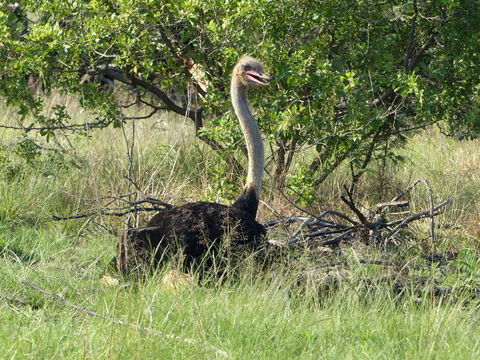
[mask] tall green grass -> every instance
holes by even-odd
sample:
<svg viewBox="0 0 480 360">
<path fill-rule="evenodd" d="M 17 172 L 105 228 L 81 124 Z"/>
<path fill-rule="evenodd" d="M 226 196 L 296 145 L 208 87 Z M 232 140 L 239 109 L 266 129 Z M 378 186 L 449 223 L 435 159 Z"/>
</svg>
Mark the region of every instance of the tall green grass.
<svg viewBox="0 0 480 360">
<path fill-rule="evenodd" d="M 369 293 L 343 283 L 337 291 L 315 293 L 313 288 L 303 291 L 289 285 L 290 278 L 249 281 L 245 279 L 219 287 L 190 287 L 177 294 L 166 291 L 159 286 L 160 278 L 159 273 L 141 285 L 123 288 L 102 286 L 99 281 L 86 276 L 79 279 L 57 277 L 47 278 L 36 277 L 36 283 L 80 305 L 123 321 L 164 332 L 160 335 L 114 324 L 110 321 L 94 318 L 51 299 L 43 297 L 29 288 L 21 290 L 22 296 L 34 302 L 38 309 L 6 303 L 0 309 L 0 317 L 3 325 L 0 334 L 5 358 L 27 358 L 31 357 L 112 359 L 131 358 L 187 358 L 202 359 L 225 358 L 217 349 L 226 352 L 231 359 L 339 359 L 453 359 L 474 359 L 480 356 L 478 314 L 478 304 L 469 304 L 463 299 L 435 301 L 427 297 L 396 297 L 386 288 L 379 287 Z"/>
<path fill-rule="evenodd" d="M 52 215 L 67 216 L 104 206 L 109 200 L 104 197 L 136 192 L 131 198 L 153 196 L 171 203 L 223 197 L 213 183 L 224 178 L 222 164 L 216 154 L 194 140 L 191 124 L 182 118 L 159 118 L 128 125 L 123 129 L 108 129 L 92 132 L 83 137 L 59 136 L 55 142 L 45 143 L 45 139 L 29 135 L 43 146 L 66 148 L 66 153 L 47 152 L 28 161 L 16 152 L 16 142 L 24 136 L 12 130 L 0 130 L 0 346 L 0 358 L 174 359 L 222 359 L 224 350 L 230 359 L 480 359 L 479 299 L 470 293 L 480 282 L 480 262 L 478 258 L 478 231 L 480 224 L 480 184 L 479 171 L 480 147 L 478 142 L 456 142 L 429 131 L 409 142 L 404 152 L 407 162 L 373 168 L 361 181 L 360 200 L 368 207 L 391 196 L 417 178 L 428 178 L 437 202 L 451 196 L 455 200 L 438 219 L 438 250 L 460 249 L 460 257 L 446 266 L 414 267 L 401 270 L 358 263 L 358 257 L 383 258 L 387 256 L 414 264 L 425 262 L 418 255 L 429 240 L 427 219 L 410 228 L 417 237 L 407 244 L 401 244 L 393 254 L 359 244 L 341 250 L 339 254 L 302 253 L 279 259 L 279 264 L 261 273 L 246 265 L 236 277 L 219 282 L 214 278 L 198 281 L 176 293 L 161 286 L 165 268 L 139 282 L 120 281 L 120 285 L 108 286 L 102 279 L 114 254 L 119 232 L 125 228 L 126 217 L 98 216 L 58 222 L 52 220 Z M 153 333 L 90 316 L 22 284 L 22 280 L 29 281 L 78 305 L 114 319 L 165 333 Z M 393 282 L 408 276 L 421 277 L 431 285 L 436 281 L 455 290 L 453 294 L 434 298 L 430 292 L 413 284 L 400 294 L 393 290 Z M 347 173 L 332 176 L 319 190 L 319 195 L 329 199 L 329 206 L 342 206 L 331 194 L 338 194 Z M 409 196 L 414 210 L 429 207 L 424 189 L 420 187 Z M 138 189 L 126 179 L 130 165 L 126 152 L 135 130 L 133 172 Z M 315 264 L 335 261 L 339 258 L 348 262 L 343 268 L 329 267 L 316 272 L 303 270 Z M 266 186 L 266 198 L 291 214 L 294 210 Z M 265 206 L 260 206 L 262 220 L 272 217 Z M 7 111 L 0 122 L 9 123 L 14 114 Z M 78 109 L 75 121 L 81 121 L 86 116 Z M 117 200 L 111 206 L 121 206 L 123 201 Z M 137 219 L 141 225 L 149 215 Z M 365 279 L 375 280 L 366 286 Z M 379 178 L 385 188 L 379 189 Z"/>
</svg>

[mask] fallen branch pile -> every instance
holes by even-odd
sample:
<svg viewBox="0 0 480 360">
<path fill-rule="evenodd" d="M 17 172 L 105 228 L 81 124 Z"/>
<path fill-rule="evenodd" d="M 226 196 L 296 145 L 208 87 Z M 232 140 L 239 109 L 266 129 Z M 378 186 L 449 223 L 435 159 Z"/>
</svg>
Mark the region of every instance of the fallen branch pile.
<svg viewBox="0 0 480 360">
<path fill-rule="evenodd" d="M 433 242 L 435 238 L 435 217 L 443 212 L 443 208 L 451 202 L 451 198 L 436 205 L 434 204 L 432 191 L 426 179 L 419 179 L 414 182 L 405 190 L 388 202 L 376 204 L 375 210 L 367 210 L 366 214 L 361 211 L 355 203 L 351 193 L 345 188 L 347 197 L 341 196 L 342 200 L 354 214 L 355 218 L 338 211 L 328 210 L 317 216 L 312 216 L 304 217 L 300 216 L 278 219 L 266 222 L 264 226 L 268 229 L 284 224 L 301 223 L 287 241 L 286 246 L 291 247 L 309 245 L 317 245 L 321 246 L 336 245 L 343 241 L 361 240 L 367 244 L 385 242 L 398 237 L 398 232 L 415 220 L 426 218 L 430 218 L 430 235 Z M 419 183 L 424 184 L 428 192 L 430 208 L 417 212 L 405 210 L 410 204 L 408 200 L 400 200 Z M 398 208 L 404 210 L 398 212 Z"/>
</svg>

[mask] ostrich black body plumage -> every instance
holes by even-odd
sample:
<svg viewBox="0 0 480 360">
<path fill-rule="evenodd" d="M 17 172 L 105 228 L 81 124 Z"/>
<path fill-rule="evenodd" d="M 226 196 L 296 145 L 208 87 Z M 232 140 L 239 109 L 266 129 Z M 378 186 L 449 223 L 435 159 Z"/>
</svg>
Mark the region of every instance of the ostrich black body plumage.
<svg viewBox="0 0 480 360">
<path fill-rule="evenodd" d="M 265 228 L 248 213 L 235 207 L 216 203 L 202 202 L 196 202 L 182 205 L 157 214 L 148 222 L 147 227 L 159 229 L 158 235 L 150 238 L 150 245 L 155 250 L 155 260 L 158 264 L 170 247 L 174 247 L 170 250 L 175 251 L 179 248 L 183 249 L 185 267 L 190 268 L 193 264 L 201 262 L 207 267 L 211 265 L 209 259 L 205 255 L 215 254 L 222 244 L 236 251 L 240 249 L 250 251 L 258 248 L 265 233 Z"/>
</svg>

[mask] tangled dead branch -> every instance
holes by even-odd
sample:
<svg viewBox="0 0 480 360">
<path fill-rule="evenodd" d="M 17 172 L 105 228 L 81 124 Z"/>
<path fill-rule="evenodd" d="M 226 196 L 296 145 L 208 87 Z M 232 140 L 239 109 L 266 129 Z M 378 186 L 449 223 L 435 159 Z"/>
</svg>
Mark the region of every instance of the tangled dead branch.
<svg viewBox="0 0 480 360">
<path fill-rule="evenodd" d="M 358 239 L 368 243 L 386 242 L 394 237 L 401 230 L 414 221 L 428 217 L 431 223 L 430 228 L 430 236 L 433 244 L 435 240 L 435 217 L 443 212 L 443 208 L 451 202 L 451 198 L 435 205 L 433 201 L 433 193 L 426 179 L 418 179 L 388 202 L 376 204 L 375 210 L 369 210 L 364 214 L 356 204 L 350 191 L 345 188 L 346 196 L 341 196 L 342 200 L 354 214 L 356 219 L 353 219 L 349 216 L 338 211 L 328 210 L 317 216 L 299 217 L 283 218 L 267 222 L 263 226 L 270 228 L 283 224 L 301 223 L 286 243 L 287 247 L 292 247 L 310 245 L 337 245 L 342 242 Z M 406 208 L 410 205 L 409 201 L 399 200 L 411 191 L 418 184 L 424 184 L 428 192 L 429 208 L 418 212 L 405 211 L 399 212 L 393 211 L 399 208 Z"/>
<path fill-rule="evenodd" d="M 126 205 L 119 207 L 111 207 L 111 202 L 107 205 L 101 208 L 75 215 L 63 217 L 57 216 L 52 217 L 54 221 L 77 219 L 82 218 L 86 218 L 100 215 L 109 216 L 123 216 L 128 214 L 146 211 L 159 211 L 171 208 L 174 206 L 160 200 L 148 197 L 142 200 L 134 201 L 130 201 L 123 198 L 126 197 L 122 195 L 118 197 L 106 197 L 109 199 L 119 200 L 125 203 Z M 154 206 L 145 206 L 145 204 L 149 204 Z"/>
</svg>

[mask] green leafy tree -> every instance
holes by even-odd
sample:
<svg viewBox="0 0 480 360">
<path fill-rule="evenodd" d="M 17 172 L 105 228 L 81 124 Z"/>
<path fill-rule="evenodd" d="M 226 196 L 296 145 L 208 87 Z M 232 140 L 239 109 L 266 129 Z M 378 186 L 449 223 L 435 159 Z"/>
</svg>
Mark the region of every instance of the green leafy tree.
<svg viewBox="0 0 480 360">
<path fill-rule="evenodd" d="M 229 71 L 240 55 L 249 54 L 258 57 L 275 78 L 270 87 L 252 96 L 260 127 L 273 152 L 267 163 L 280 187 L 295 160 L 300 173 L 289 177 L 292 187 L 298 187 L 294 180 L 308 178 L 309 191 L 319 185 L 341 164 L 349 162 L 354 185 L 374 158 L 394 153 L 390 149 L 403 142 L 413 130 L 437 123 L 447 133 L 466 138 L 477 137 L 480 132 L 479 106 L 480 48 L 480 14 L 476 0 L 350 1 L 252 0 L 248 1 L 188 0 L 88 1 L 26 0 L 20 2 L 21 11 L 12 11 L 11 5 L 1 5 L 0 24 L 0 93 L 7 103 L 19 109 L 20 121 L 27 131 L 41 130 L 43 135 L 50 136 L 58 129 L 118 125 L 133 118 L 124 115 L 125 103 L 112 92 L 103 90 L 102 82 L 124 83 L 128 91 L 132 91 L 144 111 L 135 118 L 146 118 L 161 110 L 171 111 L 191 119 L 198 138 L 222 153 L 233 169 L 241 169 L 241 162 L 234 151 L 243 142 L 228 99 Z M 71 124 L 67 110 L 59 103 L 52 117 L 44 116 L 44 97 L 54 88 L 75 96 L 82 105 L 96 115 L 88 124 Z M 295 159 L 298 152 L 309 148 L 314 156 Z M 35 122 L 27 124 L 25 115 L 33 115 Z M 185 102 L 180 95 L 190 94 Z"/>
</svg>

